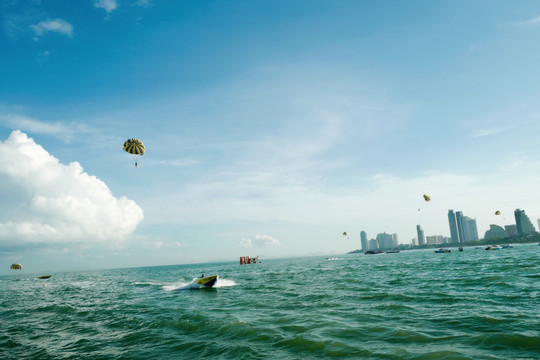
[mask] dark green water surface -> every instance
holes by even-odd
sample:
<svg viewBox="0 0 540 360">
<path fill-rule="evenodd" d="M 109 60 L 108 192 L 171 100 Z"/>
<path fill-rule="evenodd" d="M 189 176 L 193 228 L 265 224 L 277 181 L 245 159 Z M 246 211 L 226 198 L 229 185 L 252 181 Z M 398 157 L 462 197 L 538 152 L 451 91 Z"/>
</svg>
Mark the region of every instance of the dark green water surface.
<svg viewBox="0 0 540 360">
<path fill-rule="evenodd" d="M 17 280 L 6 276 L 0 278 L 0 359 L 184 359 L 207 358 L 234 359 L 304 359 L 325 358 L 364 359 L 540 359 L 540 247 L 535 244 L 494 251 L 473 248 L 436 255 L 432 250 L 376 255 L 343 255 L 334 260 L 318 257 L 273 260 L 268 258 L 257 264 L 240 266 L 237 262 L 64 273 L 59 273 L 46 280 L 37 280 L 34 276 L 18 273 Z M 218 273 L 221 277 L 216 289 L 196 289 L 189 283 L 203 272 L 207 275 Z"/>
</svg>

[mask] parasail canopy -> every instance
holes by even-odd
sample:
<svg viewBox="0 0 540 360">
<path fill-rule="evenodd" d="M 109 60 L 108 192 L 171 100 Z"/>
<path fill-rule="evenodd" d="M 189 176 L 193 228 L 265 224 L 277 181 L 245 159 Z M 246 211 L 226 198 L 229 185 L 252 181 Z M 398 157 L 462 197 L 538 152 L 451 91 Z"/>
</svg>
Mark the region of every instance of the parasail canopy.
<svg viewBox="0 0 540 360">
<path fill-rule="evenodd" d="M 425 194 L 424 193 L 423 197 L 426 202 L 430 201 L 431 199 L 431 197 Z"/>
<path fill-rule="evenodd" d="M 497 210 L 496 212 L 495 210 L 495 215 L 500 215 L 501 214 L 499 210 Z"/>
<path fill-rule="evenodd" d="M 131 154 L 137 155 L 141 155 L 142 156 L 145 152 L 145 147 L 142 141 L 138 139 L 134 138 L 125 141 L 123 148 L 125 151 Z"/>
<path fill-rule="evenodd" d="M 13 269 L 18 270 L 22 270 L 22 265 L 18 263 L 13 263 L 15 264 L 12 264 L 10 268 Z"/>
</svg>

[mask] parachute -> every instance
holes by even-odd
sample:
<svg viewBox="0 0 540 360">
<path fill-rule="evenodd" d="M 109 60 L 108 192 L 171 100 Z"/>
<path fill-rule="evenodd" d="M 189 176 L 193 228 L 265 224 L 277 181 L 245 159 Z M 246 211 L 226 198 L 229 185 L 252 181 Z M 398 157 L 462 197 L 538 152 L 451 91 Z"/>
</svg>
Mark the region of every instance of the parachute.
<svg viewBox="0 0 540 360">
<path fill-rule="evenodd" d="M 500 215 L 501 214 L 499 210 L 497 210 L 496 212 L 495 210 L 495 215 Z"/>
<path fill-rule="evenodd" d="M 425 194 L 424 193 L 423 197 L 426 202 L 429 202 L 431 199 L 431 197 Z"/>
<path fill-rule="evenodd" d="M 138 139 L 134 138 L 133 138 L 126 140 L 123 146 L 123 149 L 127 152 L 134 155 L 138 155 L 142 156 L 145 152 L 145 147 L 142 141 Z M 137 167 L 139 163 L 135 162 L 135 167 Z"/>
<path fill-rule="evenodd" d="M 145 147 L 142 141 L 138 139 L 134 138 L 125 141 L 123 148 L 125 151 L 131 154 L 137 155 L 141 155 L 142 156 L 145 152 Z"/>
<path fill-rule="evenodd" d="M 18 270 L 22 270 L 22 265 L 18 263 L 15 263 L 11 265 L 10 269 Z"/>
<path fill-rule="evenodd" d="M 347 232 L 343 232 L 342 236 L 343 234 L 343 236 L 347 236 Z"/>
</svg>

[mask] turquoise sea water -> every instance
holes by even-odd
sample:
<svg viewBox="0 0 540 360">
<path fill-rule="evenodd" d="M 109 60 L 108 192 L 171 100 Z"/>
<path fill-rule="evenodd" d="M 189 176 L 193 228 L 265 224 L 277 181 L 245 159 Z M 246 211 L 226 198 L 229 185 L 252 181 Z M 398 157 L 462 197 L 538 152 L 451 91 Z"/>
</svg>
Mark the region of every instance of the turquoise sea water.
<svg viewBox="0 0 540 360">
<path fill-rule="evenodd" d="M 237 359 L 302 359 L 325 358 L 366 359 L 540 359 L 540 246 L 533 244 L 495 251 L 467 248 L 463 251 L 437 255 L 431 250 L 378 255 L 342 255 L 328 261 L 325 256 L 288 259 L 263 259 L 262 263 L 241 266 L 236 262 L 63 273 L 57 273 L 47 280 L 37 280 L 34 276 L 18 273 L 17 280 L 10 276 L 0 277 L 0 359 L 185 359 L 204 358 Z M 196 289 L 189 283 L 203 272 L 207 275 L 218 273 L 221 277 L 215 289 Z"/>
</svg>

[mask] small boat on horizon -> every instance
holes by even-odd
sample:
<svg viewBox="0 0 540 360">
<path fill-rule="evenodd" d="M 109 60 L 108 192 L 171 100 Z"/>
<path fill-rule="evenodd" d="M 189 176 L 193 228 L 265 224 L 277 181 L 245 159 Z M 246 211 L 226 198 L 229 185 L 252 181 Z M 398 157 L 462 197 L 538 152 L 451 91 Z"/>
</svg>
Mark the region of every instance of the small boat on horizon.
<svg viewBox="0 0 540 360">
<path fill-rule="evenodd" d="M 509 244 L 502 244 L 501 247 L 503 249 L 509 249 L 513 248 L 513 246 Z"/>
<path fill-rule="evenodd" d="M 444 249 L 442 248 L 438 250 L 433 251 L 436 253 L 449 253 L 452 251 L 449 249 Z"/>
<path fill-rule="evenodd" d="M 368 250 L 363 253 L 366 255 L 376 254 L 380 254 L 384 253 L 383 251 L 379 250 Z"/>
<path fill-rule="evenodd" d="M 485 250 L 500 250 L 501 248 L 500 246 L 496 245 L 490 245 L 486 247 Z"/>
<path fill-rule="evenodd" d="M 51 277 L 53 275 L 44 275 L 46 276 L 40 276 L 36 278 L 38 279 L 47 279 Z"/>
</svg>

